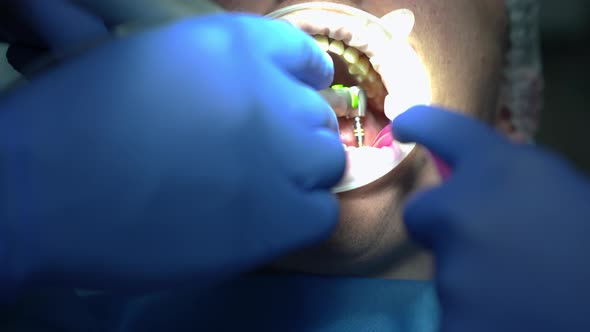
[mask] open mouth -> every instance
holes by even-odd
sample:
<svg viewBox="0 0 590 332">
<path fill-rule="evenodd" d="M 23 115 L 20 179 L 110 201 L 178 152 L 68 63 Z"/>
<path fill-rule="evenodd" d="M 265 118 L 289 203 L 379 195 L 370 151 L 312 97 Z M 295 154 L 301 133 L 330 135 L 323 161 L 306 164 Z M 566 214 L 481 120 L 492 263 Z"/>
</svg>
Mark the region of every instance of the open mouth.
<svg viewBox="0 0 590 332">
<path fill-rule="evenodd" d="M 332 191 L 337 192 L 349 191 L 366 185 L 384 176 L 396 167 L 414 148 L 415 144 L 402 144 L 394 140 L 390 126 L 391 120 L 412 106 L 430 103 L 430 87 L 425 69 L 414 51 L 408 43 L 407 38 L 413 27 L 414 21 L 413 13 L 408 10 L 397 10 L 380 19 L 357 8 L 328 2 L 311 2 L 285 7 L 268 15 L 271 17 L 286 20 L 314 37 L 320 48 L 329 54 L 334 61 L 335 71 L 334 83 L 346 86 L 357 86 L 364 90 L 367 100 L 367 112 L 362 121 L 365 135 L 363 146 L 358 146 L 355 136 L 355 120 L 343 117 L 339 117 L 340 136 L 347 153 L 347 167 L 344 178 Z"/>
<path fill-rule="evenodd" d="M 321 48 L 330 54 L 333 60 L 335 69 L 334 84 L 346 86 L 357 86 L 362 88 L 367 98 L 367 112 L 363 119 L 363 123 L 366 145 L 372 146 L 380 132 L 391 122 L 384 114 L 384 100 L 387 92 L 382 82 L 381 76 L 375 70 L 372 66 L 368 57 L 361 51 L 356 48 L 346 44 L 343 40 L 333 39 L 325 35 L 314 35 L 314 37 Z M 357 141 L 354 134 L 355 122 L 353 118 L 339 117 L 340 136 L 343 143 L 348 147 L 357 147 Z"/>
</svg>

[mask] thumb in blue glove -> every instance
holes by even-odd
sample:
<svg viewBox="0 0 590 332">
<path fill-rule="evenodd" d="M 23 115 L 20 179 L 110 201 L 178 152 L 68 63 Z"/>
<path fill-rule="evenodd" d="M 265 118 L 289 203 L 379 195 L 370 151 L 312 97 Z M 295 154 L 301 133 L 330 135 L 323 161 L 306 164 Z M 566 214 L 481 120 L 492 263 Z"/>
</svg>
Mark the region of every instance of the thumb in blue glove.
<svg viewBox="0 0 590 332">
<path fill-rule="evenodd" d="M 413 238 L 432 250 L 436 258 L 436 281 L 443 312 L 442 323 L 444 331 L 590 331 L 590 320 L 587 309 L 590 302 L 590 267 L 587 263 L 590 250 L 590 203 L 590 182 L 566 162 L 552 153 L 536 147 L 511 144 L 492 129 L 460 114 L 420 105 L 399 116 L 393 123 L 394 136 L 401 141 L 413 141 L 423 145 L 452 167 L 453 173 L 441 186 L 417 195 L 407 204 L 404 219 Z"/>
</svg>

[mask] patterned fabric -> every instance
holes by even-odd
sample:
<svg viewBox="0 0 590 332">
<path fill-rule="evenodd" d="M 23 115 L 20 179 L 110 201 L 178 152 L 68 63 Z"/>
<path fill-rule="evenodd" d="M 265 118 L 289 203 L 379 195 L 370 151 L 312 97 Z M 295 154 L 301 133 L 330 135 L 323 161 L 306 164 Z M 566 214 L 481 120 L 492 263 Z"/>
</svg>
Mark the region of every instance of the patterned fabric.
<svg viewBox="0 0 590 332">
<path fill-rule="evenodd" d="M 502 90 L 503 106 L 512 113 L 513 124 L 517 130 L 529 138 L 533 137 L 538 127 L 540 113 L 543 106 L 542 92 L 544 86 L 542 72 L 539 25 L 539 0 L 505 0 L 508 9 L 510 22 L 510 30 L 509 37 L 510 47 L 506 57 L 505 81 Z"/>
</svg>

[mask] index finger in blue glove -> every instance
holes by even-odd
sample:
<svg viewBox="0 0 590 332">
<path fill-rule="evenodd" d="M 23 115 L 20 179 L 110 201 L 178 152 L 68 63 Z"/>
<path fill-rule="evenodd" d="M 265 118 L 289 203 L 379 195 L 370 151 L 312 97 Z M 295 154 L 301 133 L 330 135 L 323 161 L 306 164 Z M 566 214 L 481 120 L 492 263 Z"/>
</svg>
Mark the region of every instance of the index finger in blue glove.
<svg viewBox="0 0 590 332">
<path fill-rule="evenodd" d="M 424 146 L 448 163 L 452 166 L 456 166 L 465 157 L 470 156 L 484 149 L 489 149 L 504 143 L 504 139 L 491 128 L 476 120 L 455 112 L 447 111 L 439 108 L 427 106 L 416 106 L 401 114 L 393 121 L 392 126 L 394 137 L 401 142 L 415 142 Z"/>
<path fill-rule="evenodd" d="M 257 18 L 256 29 L 260 29 L 260 33 L 255 35 L 265 35 L 267 39 L 262 42 L 257 41 L 257 50 L 261 55 L 270 57 L 274 62 L 278 66 L 296 78 L 303 83 L 317 90 L 321 90 L 329 87 L 333 80 L 334 76 L 334 65 L 332 60 L 328 54 L 321 50 L 313 38 L 298 28 L 285 21 L 275 20 L 263 18 Z"/>
</svg>

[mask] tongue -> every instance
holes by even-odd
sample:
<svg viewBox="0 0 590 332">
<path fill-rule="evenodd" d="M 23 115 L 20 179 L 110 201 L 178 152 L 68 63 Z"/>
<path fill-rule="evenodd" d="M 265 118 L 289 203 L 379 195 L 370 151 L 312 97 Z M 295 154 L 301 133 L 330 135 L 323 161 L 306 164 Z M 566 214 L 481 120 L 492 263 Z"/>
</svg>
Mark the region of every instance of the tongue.
<svg viewBox="0 0 590 332">
<path fill-rule="evenodd" d="M 386 148 L 390 148 L 393 152 L 397 159 L 402 153 L 400 145 L 395 141 L 392 131 L 391 124 L 386 125 L 376 137 L 372 145 L 373 148 L 381 149 Z"/>
<path fill-rule="evenodd" d="M 381 130 L 375 139 L 372 145 L 372 147 L 379 148 L 392 146 L 394 140 L 391 127 L 391 123 Z"/>
</svg>

